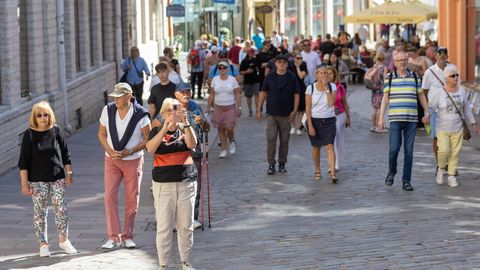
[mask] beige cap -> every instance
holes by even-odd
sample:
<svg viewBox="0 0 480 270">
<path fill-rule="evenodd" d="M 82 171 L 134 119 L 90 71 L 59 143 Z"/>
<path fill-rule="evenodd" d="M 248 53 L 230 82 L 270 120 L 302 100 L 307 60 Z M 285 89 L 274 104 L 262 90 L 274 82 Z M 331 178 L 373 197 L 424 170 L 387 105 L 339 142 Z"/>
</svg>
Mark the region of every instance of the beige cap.
<svg viewBox="0 0 480 270">
<path fill-rule="evenodd" d="M 113 92 L 109 94 L 109 96 L 114 97 L 120 97 L 126 94 L 132 94 L 133 92 L 129 84 L 125 83 L 119 83 L 115 85 L 114 90 Z"/>
</svg>

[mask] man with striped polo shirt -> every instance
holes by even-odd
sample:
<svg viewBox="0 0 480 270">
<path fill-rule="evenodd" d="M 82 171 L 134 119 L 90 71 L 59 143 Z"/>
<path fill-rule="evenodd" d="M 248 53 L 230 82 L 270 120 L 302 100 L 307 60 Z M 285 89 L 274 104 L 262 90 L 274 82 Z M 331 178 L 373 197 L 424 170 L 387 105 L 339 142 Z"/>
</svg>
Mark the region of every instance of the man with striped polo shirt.
<svg viewBox="0 0 480 270">
<path fill-rule="evenodd" d="M 425 111 L 422 122 L 429 123 L 429 117 L 427 101 L 422 89 L 420 86 L 420 82 L 417 74 L 407 69 L 408 57 L 404 51 L 399 51 L 394 57 L 394 61 L 395 69 L 386 76 L 385 82 L 383 90 L 384 94 L 381 105 L 380 115 L 383 116 L 388 105 L 389 107 L 388 114 L 390 126 L 389 147 L 389 171 L 385 181 L 386 186 L 392 186 L 397 172 L 397 161 L 398 155 L 402 142 L 402 133 L 404 144 L 404 162 L 402 179 L 403 183 L 402 188 L 407 191 L 413 191 L 414 189 L 411 184 L 411 176 L 413 160 L 413 151 L 416 133 L 416 128 L 418 120 L 417 105 L 417 98 Z M 379 128 L 385 128 L 384 119 L 380 117 L 378 123 Z"/>
</svg>

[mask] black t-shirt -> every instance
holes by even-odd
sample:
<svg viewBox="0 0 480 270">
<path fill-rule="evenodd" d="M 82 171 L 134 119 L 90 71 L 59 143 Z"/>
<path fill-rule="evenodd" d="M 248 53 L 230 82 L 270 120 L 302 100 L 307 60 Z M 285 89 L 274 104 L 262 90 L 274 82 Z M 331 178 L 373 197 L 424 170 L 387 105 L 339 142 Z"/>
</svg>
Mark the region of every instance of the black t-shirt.
<svg viewBox="0 0 480 270">
<path fill-rule="evenodd" d="M 64 166 L 70 164 L 71 164 L 71 158 L 65 141 L 63 135 L 58 126 L 56 126 L 46 131 L 36 131 L 32 129 L 27 129 L 24 133 L 22 141 L 21 150 L 18 165 L 21 170 L 28 170 L 28 181 L 33 182 L 53 182 L 59 179 L 65 178 Z"/>
<path fill-rule="evenodd" d="M 288 68 L 288 70 L 292 72 L 295 76 L 296 77 L 300 87 L 300 94 L 304 94 L 305 92 L 306 85 L 305 84 L 304 79 L 300 79 L 297 73 L 297 71 L 294 61 L 289 61 Z M 307 65 L 305 61 L 302 61 L 300 68 L 301 71 L 305 71 L 308 75 L 308 72 Z"/>
<path fill-rule="evenodd" d="M 291 72 L 287 70 L 286 74 L 280 75 L 275 72 L 270 72 L 266 77 L 262 85 L 261 91 L 265 91 L 268 92 L 266 108 L 266 113 L 273 116 L 287 116 L 293 111 L 294 107 L 294 94 L 299 94 L 300 88 L 297 80 L 295 75 Z"/>
<path fill-rule="evenodd" d="M 164 100 L 167 98 L 175 98 L 174 94 L 176 85 L 174 83 L 170 82 L 166 85 L 162 85 L 160 82 L 152 87 L 150 95 L 148 99 L 148 104 L 154 104 L 155 106 L 155 113 L 156 114 L 151 117 L 156 117 L 158 113 L 159 112 Z"/>
<path fill-rule="evenodd" d="M 256 57 L 256 58 L 260 65 L 264 63 L 268 63 L 273 57 L 273 55 L 269 52 L 265 52 L 261 51 Z M 263 79 L 265 76 L 265 68 L 260 68 L 259 73 L 260 78 Z"/>
<path fill-rule="evenodd" d="M 320 50 L 322 53 L 322 55 L 328 54 L 332 54 L 335 48 L 335 44 L 331 41 L 324 41 L 326 42 L 322 42 L 320 46 Z"/>
<path fill-rule="evenodd" d="M 260 81 L 258 71 L 260 67 L 260 63 L 258 62 L 256 58 L 250 58 L 250 59 L 247 57 L 241 62 L 240 67 L 240 71 L 245 71 L 249 69 L 250 68 L 254 70 L 254 72 L 247 74 L 244 75 L 244 83 L 247 84 L 252 84 L 259 83 Z"/>
</svg>

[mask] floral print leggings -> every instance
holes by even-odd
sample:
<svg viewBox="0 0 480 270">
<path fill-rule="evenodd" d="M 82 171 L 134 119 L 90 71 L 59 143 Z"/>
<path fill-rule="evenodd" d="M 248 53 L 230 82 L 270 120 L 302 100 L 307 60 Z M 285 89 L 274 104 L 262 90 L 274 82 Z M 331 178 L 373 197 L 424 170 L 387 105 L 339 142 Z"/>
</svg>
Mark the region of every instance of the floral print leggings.
<svg viewBox="0 0 480 270">
<path fill-rule="evenodd" d="M 48 243 L 47 225 L 48 205 L 49 199 L 51 199 L 55 214 L 55 220 L 58 236 L 68 238 L 68 215 L 65 194 L 65 183 L 63 178 L 54 182 L 31 182 L 29 183 L 33 191 L 32 198 L 34 206 L 34 225 L 36 238 L 40 241 Z"/>
</svg>

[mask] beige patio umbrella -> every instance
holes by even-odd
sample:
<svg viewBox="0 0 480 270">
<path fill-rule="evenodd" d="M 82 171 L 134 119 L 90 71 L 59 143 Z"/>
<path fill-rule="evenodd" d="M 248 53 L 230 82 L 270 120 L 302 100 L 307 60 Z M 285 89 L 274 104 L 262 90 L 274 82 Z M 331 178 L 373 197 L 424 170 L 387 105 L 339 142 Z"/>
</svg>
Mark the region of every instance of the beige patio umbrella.
<svg viewBox="0 0 480 270">
<path fill-rule="evenodd" d="M 430 18 L 428 14 L 432 13 L 423 8 L 419 8 L 414 5 L 402 2 L 397 2 L 387 1 L 381 5 L 370 8 L 353 14 L 344 18 L 344 23 L 358 23 L 365 24 L 370 23 L 379 24 L 383 23 L 388 24 L 417 24 Z"/>
</svg>

